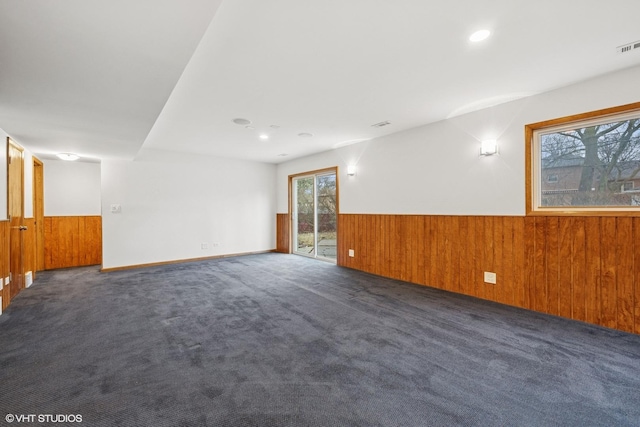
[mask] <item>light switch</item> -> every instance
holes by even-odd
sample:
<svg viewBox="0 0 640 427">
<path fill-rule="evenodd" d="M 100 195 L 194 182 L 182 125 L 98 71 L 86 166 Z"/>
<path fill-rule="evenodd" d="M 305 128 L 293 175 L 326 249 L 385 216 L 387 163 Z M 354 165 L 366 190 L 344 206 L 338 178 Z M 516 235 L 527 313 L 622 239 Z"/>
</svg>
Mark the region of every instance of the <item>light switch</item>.
<svg viewBox="0 0 640 427">
<path fill-rule="evenodd" d="M 117 214 L 121 213 L 121 205 L 119 204 L 111 204 L 110 208 L 110 212 L 113 214 Z"/>
</svg>

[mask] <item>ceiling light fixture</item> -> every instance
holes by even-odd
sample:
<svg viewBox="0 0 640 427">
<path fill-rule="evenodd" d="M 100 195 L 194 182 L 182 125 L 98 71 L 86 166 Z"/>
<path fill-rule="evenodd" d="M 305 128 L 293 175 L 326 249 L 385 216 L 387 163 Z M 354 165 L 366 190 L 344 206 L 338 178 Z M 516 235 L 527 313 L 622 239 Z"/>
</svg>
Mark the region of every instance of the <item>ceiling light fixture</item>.
<svg viewBox="0 0 640 427">
<path fill-rule="evenodd" d="M 492 33 L 488 30 L 485 29 L 474 32 L 468 39 L 472 42 L 479 42 L 484 40 L 488 38 L 491 34 Z"/>
<path fill-rule="evenodd" d="M 306 133 L 306 132 L 304 133 L 299 133 L 298 135 L 299 137 L 308 138 L 313 136 L 314 135 L 310 133 Z"/>
<path fill-rule="evenodd" d="M 80 158 L 78 155 L 71 153 L 60 153 L 56 155 L 59 159 L 67 161 L 74 161 L 79 159 Z"/>
<path fill-rule="evenodd" d="M 236 118 L 232 120 L 233 122 L 234 123 L 238 125 L 246 125 L 244 126 L 251 124 L 251 121 L 247 119 L 241 118 Z"/>
<path fill-rule="evenodd" d="M 265 134 L 261 134 L 260 136 L 259 134 L 259 138 L 264 141 L 268 140 L 269 138 L 269 136 Z"/>
</svg>

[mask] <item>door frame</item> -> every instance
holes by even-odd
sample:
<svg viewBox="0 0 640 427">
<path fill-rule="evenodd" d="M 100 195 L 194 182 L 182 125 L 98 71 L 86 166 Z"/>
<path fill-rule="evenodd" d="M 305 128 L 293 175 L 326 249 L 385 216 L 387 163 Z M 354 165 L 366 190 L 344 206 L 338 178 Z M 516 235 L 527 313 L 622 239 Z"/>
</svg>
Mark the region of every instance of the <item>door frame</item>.
<svg viewBox="0 0 640 427">
<path fill-rule="evenodd" d="M 35 223 L 35 237 L 34 258 L 35 264 L 34 273 L 34 281 L 36 271 L 43 271 L 45 268 L 45 253 L 44 240 L 45 236 L 44 229 L 44 163 L 33 155 L 33 211 Z"/>
<path fill-rule="evenodd" d="M 339 179 L 339 169 L 337 166 L 288 175 L 288 204 L 289 226 L 289 254 L 295 253 L 293 239 L 294 231 L 293 198 L 293 183 L 294 179 L 309 176 L 325 175 L 326 174 L 334 173 L 336 178 L 336 258 L 335 262 L 337 262 L 338 256 L 337 252 L 340 248 L 338 241 L 339 231 L 338 233 L 339 223 L 338 219 L 340 212 L 339 206 L 340 204 L 339 190 L 340 186 Z M 335 261 L 331 259 L 322 257 L 318 257 L 317 255 L 312 258 L 331 262 Z"/>
</svg>

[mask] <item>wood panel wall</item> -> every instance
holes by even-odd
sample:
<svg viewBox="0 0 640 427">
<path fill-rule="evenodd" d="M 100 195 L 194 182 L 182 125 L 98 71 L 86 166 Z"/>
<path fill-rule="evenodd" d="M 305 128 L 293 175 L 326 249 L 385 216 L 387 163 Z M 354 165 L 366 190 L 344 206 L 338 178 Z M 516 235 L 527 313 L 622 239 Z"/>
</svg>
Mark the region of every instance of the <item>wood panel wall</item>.
<svg viewBox="0 0 640 427">
<path fill-rule="evenodd" d="M 33 276 L 34 281 L 36 278 L 36 229 L 35 218 L 25 218 L 23 223 L 27 228 L 23 233 L 23 269 L 25 273 L 31 271 Z"/>
<path fill-rule="evenodd" d="M 45 269 L 51 269 L 102 264 L 102 222 L 100 216 L 65 216 L 63 217 L 44 217 L 45 249 Z"/>
<path fill-rule="evenodd" d="M 4 279 L 9 276 L 10 263 L 9 256 L 10 254 L 9 241 L 10 223 L 6 219 L 5 221 L 0 221 L 0 286 L 2 289 L 0 291 L 0 295 L 2 295 L 2 310 L 6 309 L 10 302 L 9 287 L 4 287 Z"/>
<path fill-rule="evenodd" d="M 276 252 L 285 253 L 290 253 L 290 218 L 289 214 L 277 214 L 276 225 L 276 233 L 277 237 L 276 248 Z"/>
<path fill-rule="evenodd" d="M 339 218 L 338 265 L 428 286 L 630 332 L 640 333 L 640 217 L 515 217 L 340 214 Z M 497 285 L 484 283 L 484 271 L 496 272 Z M 355 250 L 355 257 L 348 257 L 348 249 Z"/>
</svg>

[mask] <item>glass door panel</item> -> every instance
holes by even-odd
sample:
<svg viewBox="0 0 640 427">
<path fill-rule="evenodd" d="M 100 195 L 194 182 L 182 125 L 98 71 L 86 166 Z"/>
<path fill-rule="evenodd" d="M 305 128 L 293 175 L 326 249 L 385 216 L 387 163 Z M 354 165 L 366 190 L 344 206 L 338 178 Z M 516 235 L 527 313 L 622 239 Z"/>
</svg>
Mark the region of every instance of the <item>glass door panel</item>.
<svg viewBox="0 0 640 427">
<path fill-rule="evenodd" d="M 335 261 L 337 257 L 337 184 L 335 171 L 315 175 L 293 178 L 293 231 L 294 253 L 307 256 L 322 258 Z"/>
<path fill-rule="evenodd" d="M 303 255 L 315 257 L 316 253 L 316 248 L 315 193 L 315 176 L 294 179 L 294 202 L 293 206 L 294 210 L 294 252 Z"/>
<path fill-rule="evenodd" d="M 317 227 L 317 254 L 319 257 L 337 260 L 337 222 L 336 177 L 335 172 L 330 174 L 320 175 L 316 177 L 316 195 Z"/>
</svg>

